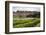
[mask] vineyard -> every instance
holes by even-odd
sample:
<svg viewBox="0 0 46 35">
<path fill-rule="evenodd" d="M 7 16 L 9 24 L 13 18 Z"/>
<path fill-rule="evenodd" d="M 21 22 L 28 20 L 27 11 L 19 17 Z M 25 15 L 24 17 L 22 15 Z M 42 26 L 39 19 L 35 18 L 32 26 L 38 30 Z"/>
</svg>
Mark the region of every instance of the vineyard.
<svg viewBox="0 0 46 35">
<path fill-rule="evenodd" d="M 39 27 L 40 25 L 40 19 L 38 18 L 13 18 L 13 26 L 14 28 L 18 28 L 29 27 Z"/>
<path fill-rule="evenodd" d="M 29 27 L 39 27 L 40 25 L 40 12 L 34 11 L 16 11 L 18 12 L 13 12 L 13 26 L 14 28 L 18 28 Z"/>
</svg>

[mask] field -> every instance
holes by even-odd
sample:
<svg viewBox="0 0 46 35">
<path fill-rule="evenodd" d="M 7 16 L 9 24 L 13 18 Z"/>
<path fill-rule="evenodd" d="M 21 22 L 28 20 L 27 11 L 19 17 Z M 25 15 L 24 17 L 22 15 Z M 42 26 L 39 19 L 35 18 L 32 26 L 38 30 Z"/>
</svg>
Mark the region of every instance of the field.
<svg viewBox="0 0 46 35">
<path fill-rule="evenodd" d="M 40 18 L 17 18 L 13 17 L 13 28 L 19 28 L 30 27 L 39 27 L 40 25 Z"/>
<path fill-rule="evenodd" d="M 40 12 L 35 12 L 37 11 L 32 12 L 32 15 L 30 10 L 30 12 L 28 11 L 29 12 L 25 11 L 17 11 L 17 13 L 13 12 L 13 28 L 18 28 L 31 27 L 40 27 Z M 15 14 L 15 15 L 14 16 L 14 14 Z"/>
</svg>

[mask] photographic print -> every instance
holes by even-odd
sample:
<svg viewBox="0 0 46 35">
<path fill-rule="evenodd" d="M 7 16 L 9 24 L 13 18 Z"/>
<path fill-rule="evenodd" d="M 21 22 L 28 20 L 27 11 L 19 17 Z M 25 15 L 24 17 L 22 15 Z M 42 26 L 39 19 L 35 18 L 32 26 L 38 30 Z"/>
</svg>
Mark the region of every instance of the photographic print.
<svg viewBox="0 0 46 35">
<path fill-rule="evenodd" d="M 5 9 L 6 13 L 5 11 L 6 16 L 5 14 L 6 19 L 5 24 L 6 27 L 4 28 L 6 29 L 5 32 L 8 33 L 20 33 L 33 32 L 44 32 L 44 28 L 46 28 L 44 26 L 45 20 L 44 16 L 45 18 L 44 14 L 45 14 L 44 8 L 45 8 L 44 4 L 45 5 L 44 3 L 39 3 L 27 2 L 21 2 L 17 1 L 19 2 L 15 1 L 6 1 L 5 4 Z"/>
<path fill-rule="evenodd" d="M 18 7 L 20 6 L 16 7 L 17 6 L 13 7 L 13 28 L 18 28 L 31 27 L 40 27 L 40 8 L 38 7 L 24 7 L 26 6 Z"/>
</svg>

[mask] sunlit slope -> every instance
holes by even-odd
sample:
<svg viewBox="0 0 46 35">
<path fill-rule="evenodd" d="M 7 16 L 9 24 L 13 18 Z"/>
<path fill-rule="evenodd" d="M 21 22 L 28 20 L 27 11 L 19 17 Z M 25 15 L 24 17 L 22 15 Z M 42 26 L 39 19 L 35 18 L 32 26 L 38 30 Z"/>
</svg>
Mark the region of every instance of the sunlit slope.
<svg viewBox="0 0 46 35">
<path fill-rule="evenodd" d="M 29 27 L 39 27 L 40 25 L 40 19 L 38 18 L 33 18 L 35 19 L 31 19 L 21 20 L 16 20 L 18 19 L 14 20 L 13 18 L 13 26 L 14 28 L 18 28 Z"/>
</svg>

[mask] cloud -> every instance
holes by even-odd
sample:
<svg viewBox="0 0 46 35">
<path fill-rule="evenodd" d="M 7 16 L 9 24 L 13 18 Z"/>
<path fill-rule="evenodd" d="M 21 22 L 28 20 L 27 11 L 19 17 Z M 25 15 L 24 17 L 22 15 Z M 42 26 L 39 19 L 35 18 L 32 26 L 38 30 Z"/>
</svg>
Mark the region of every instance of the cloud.
<svg viewBox="0 0 46 35">
<path fill-rule="evenodd" d="M 39 12 L 40 10 L 40 8 L 38 7 L 13 7 L 13 11 L 17 12 L 16 11 L 18 10 L 25 11 L 35 11 Z"/>
</svg>

